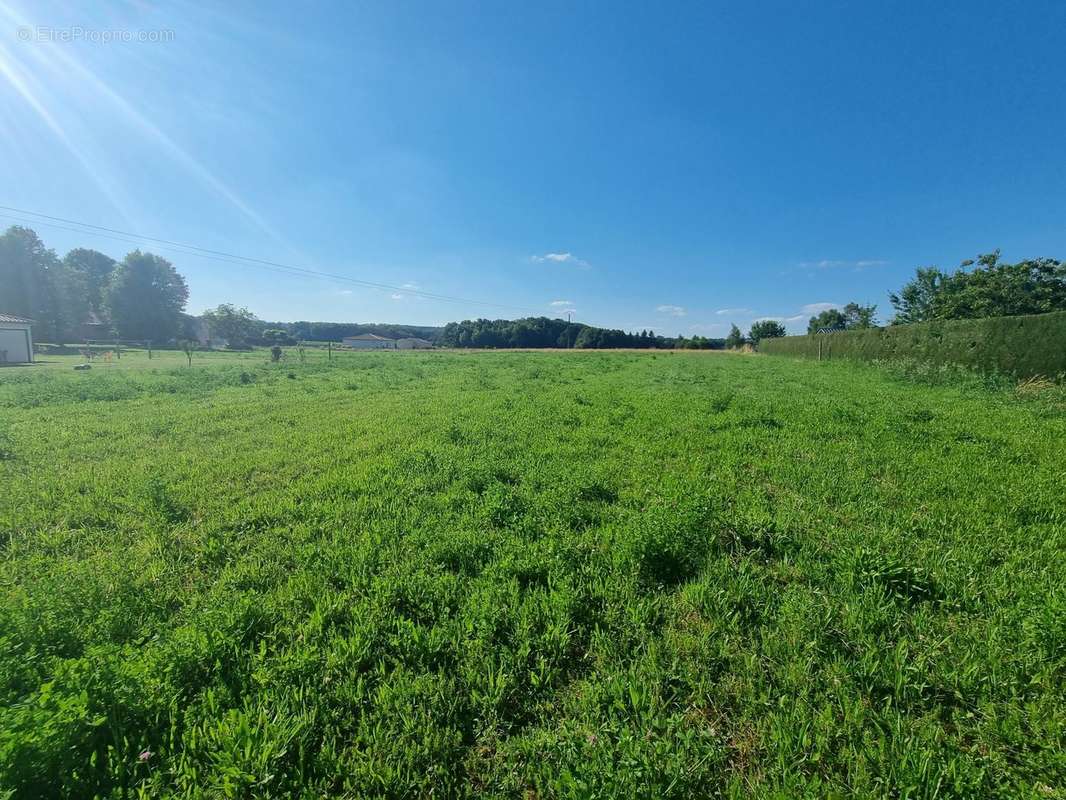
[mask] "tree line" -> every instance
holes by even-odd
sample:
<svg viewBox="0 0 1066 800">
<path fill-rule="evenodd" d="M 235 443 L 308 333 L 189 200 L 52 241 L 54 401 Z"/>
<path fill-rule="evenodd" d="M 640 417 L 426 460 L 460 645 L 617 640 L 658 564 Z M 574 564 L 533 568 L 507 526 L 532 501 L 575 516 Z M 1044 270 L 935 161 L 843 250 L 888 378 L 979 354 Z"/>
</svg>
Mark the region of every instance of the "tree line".
<svg viewBox="0 0 1066 800">
<path fill-rule="evenodd" d="M 787 334 L 778 320 L 754 321 L 746 335 L 734 324 L 725 338 L 659 336 L 653 331 L 630 332 L 541 317 L 506 320 L 481 319 L 450 323 L 442 329 L 426 326 L 314 322 L 274 323 L 259 320 L 247 309 L 226 303 L 204 313 L 199 320 L 184 313 L 190 291 L 183 276 L 163 257 L 136 249 L 119 261 L 93 249 L 75 248 L 61 258 L 29 228 L 15 225 L 0 236 L 0 285 L 4 290 L 2 312 L 34 319 L 37 340 L 61 343 L 105 336 L 162 343 L 201 338 L 201 320 L 209 325 L 210 335 L 233 346 L 291 344 L 301 340 L 339 342 L 346 336 L 370 333 L 391 338 L 420 337 L 451 348 L 560 348 L 713 349 L 734 348 Z M 1048 257 L 1009 263 L 1002 261 L 998 250 L 964 262 L 951 273 L 935 267 L 918 267 L 914 278 L 889 298 L 895 313 L 889 324 L 895 325 L 938 320 L 1037 314 L 1066 309 L 1066 264 Z M 840 308 L 826 309 L 808 320 L 808 333 L 877 327 L 876 306 L 851 302 Z"/>
<path fill-rule="evenodd" d="M 999 250 L 964 261 L 956 271 L 946 272 L 934 267 L 918 267 L 915 277 L 898 292 L 889 294 L 895 313 L 889 324 L 898 325 L 925 321 L 1034 314 L 1066 310 L 1066 264 L 1051 258 L 1031 259 L 1012 264 L 1001 261 Z M 785 336 L 787 332 L 781 321 L 769 319 L 753 322 L 746 335 L 734 323 L 725 339 L 662 337 L 648 331 L 634 333 L 539 317 L 512 320 L 467 320 L 446 325 L 439 342 L 448 347 L 503 348 L 672 348 L 729 349 L 758 344 L 763 339 Z M 808 334 L 824 330 L 851 330 L 878 327 L 877 306 L 850 302 L 840 308 L 828 308 L 808 319 Z"/>
<path fill-rule="evenodd" d="M 188 288 L 184 279 L 165 258 L 136 249 L 118 261 L 100 252 L 77 247 L 61 258 L 44 244 L 34 231 L 26 227 L 12 226 L 0 238 L 0 286 L 4 287 L 3 312 L 33 319 L 36 323 L 36 338 L 45 341 L 63 342 L 85 338 L 85 325 L 107 320 L 96 327 L 104 334 L 116 334 L 122 338 L 164 341 L 180 337 L 185 323 L 183 312 L 188 298 Z"/>
<path fill-rule="evenodd" d="M 370 333 L 391 338 L 419 337 L 434 341 L 441 328 L 405 325 L 305 322 L 284 323 L 259 320 L 250 310 L 226 302 L 204 312 L 199 318 L 184 314 L 189 294 L 187 282 L 168 260 L 152 253 L 133 250 L 120 261 L 94 249 L 74 248 L 61 258 L 32 229 L 13 225 L 0 236 L 0 284 L 4 289 L 1 312 L 34 319 L 36 340 L 61 344 L 93 338 L 115 338 L 150 341 L 159 344 L 207 338 L 237 348 L 254 345 L 291 345 L 303 340 L 339 342 L 346 336 Z"/>
<path fill-rule="evenodd" d="M 721 349 L 725 347 L 725 340 L 702 337 L 669 337 L 657 335 L 652 329 L 635 332 L 604 328 L 545 317 L 529 317 L 514 320 L 498 319 L 479 319 L 448 323 L 441 332 L 439 342 L 442 346 L 460 348 L 550 348 L 604 349 L 613 348 L 656 349 Z"/>
<path fill-rule="evenodd" d="M 432 342 L 437 340 L 442 329 L 438 327 L 381 323 L 377 324 L 320 322 L 299 321 L 290 323 L 264 321 L 257 318 L 246 308 L 240 308 L 230 304 L 222 304 L 205 312 L 200 316 L 208 325 L 211 335 L 233 347 L 252 345 L 293 345 L 301 341 L 310 342 L 340 342 L 346 337 L 370 333 L 387 338 L 422 338 Z"/>
<path fill-rule="evenodd" d="M 934 267 L 917 268 L 915 277 L 898 292 L 889 296 L 896 313 L 893 323 L 903 324 L 936 320 L 961 319 L 1037 314 L 1066 310 L 1066 263 L 1050 258 L 1031 259 L 1012 264 L 1001 261 L 1000 250 L 965 261 L 954 272 L 946 272 Z"/>
<path fill-rule="evenodd" d="M 1039 314 L 1066 310 L 1066 263 L 1050 258 L 1027 259 L 1013 264 L 1002 261 L 1000 250 L 963 261 L 955 271 L 944 271 L 934 266 L 917 268 L 915 276 L 897 292 L 890 293 L 889 298 L 895 313 L 889 324 L 900 325 L 939 320 L 968 319 Z M 810 319 L 807 333 L 814 333 L 821 329 L 857 329 L 877 327 L 876 307 L 849 303 L 841 309 L 829 309 Z"/>
<path fill-rule="evenodd" d="M 340 342 L 344 337 L 366 334 L 372 334 L 388 338 L 422 338 L 434 342 L 441 333 L 441 327 L 379 323 L 347 323 L 298 321 L 291 323 L 264 323 L 267 327 L 284 328 L 295 338 L 308 341 L 327 341 Z"/>
<path fill-rule="evenodd" d="M 606 349 L 619 348 L 642 349 L 701 349 L 716 350 L 736 348 L 749 344 L 757 344 L 761 339 L 787 335 L 784 326 L 776 320 L 755 321 L 746 335 L 734 324 L 726 338 L 712 338 L 699 335 L 670 337 L 657 335 L 652 329 L 635 332 L 604 328 L 544 317 L 529 317 L 514 320 L 498 319 L 480 319 L 449 323 L 442 331 L 439 341 L 442 346 L 458 348 L 547 348 Z"/>
</svg>

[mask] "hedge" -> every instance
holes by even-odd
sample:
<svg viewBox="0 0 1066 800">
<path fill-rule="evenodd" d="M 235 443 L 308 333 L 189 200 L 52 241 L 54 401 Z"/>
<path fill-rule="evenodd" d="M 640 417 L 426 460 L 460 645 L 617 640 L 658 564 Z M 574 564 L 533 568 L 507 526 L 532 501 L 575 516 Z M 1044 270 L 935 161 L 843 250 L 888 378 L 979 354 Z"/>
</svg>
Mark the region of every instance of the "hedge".
<svg viewBox="0 0 1066 800">
<path fill-rule="evenodd" d="M 759 349 L 765 353 L 827 359 L 895 360 L 900 359 L 923 361 L 931 363 L 957 363 L 985 371 L 997 371 L 1028 377 L 1037 375 L 1054 376 L 1066 373 L 1066 311 L 1035 315 L 940 321 L 832 333 L 785 337 L 763 340 Z"/>
</svg>

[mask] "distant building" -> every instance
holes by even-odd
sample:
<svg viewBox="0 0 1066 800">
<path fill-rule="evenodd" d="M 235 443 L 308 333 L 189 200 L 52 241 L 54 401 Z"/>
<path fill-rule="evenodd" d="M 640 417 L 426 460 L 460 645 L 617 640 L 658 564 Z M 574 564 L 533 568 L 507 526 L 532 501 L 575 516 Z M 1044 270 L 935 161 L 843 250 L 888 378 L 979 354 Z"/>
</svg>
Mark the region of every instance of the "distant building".
<svg viewBox="0 0 1066 800">
<path fill-rule="evenodd" d="M 432 349 L 434 345 L 430 341 L 420 338 L 412 337 L 402 338 L 397 340 L 395 345 L 397 349 Z"/>
<path fill-rule="evenodd" d="M 33 344 L 31 334 L 32 320 L 0 313 L 0 364 L 21 364 L 33 362 Z"/>
<path fill-rule="evenodd" d="M 383 337 L 370 333 L 355 336 L 344 337 L 342 341 L 343 345 L 350 348 L 363 350 L 372 349 L 395 349 L 398 341 Z"/>
</svg>

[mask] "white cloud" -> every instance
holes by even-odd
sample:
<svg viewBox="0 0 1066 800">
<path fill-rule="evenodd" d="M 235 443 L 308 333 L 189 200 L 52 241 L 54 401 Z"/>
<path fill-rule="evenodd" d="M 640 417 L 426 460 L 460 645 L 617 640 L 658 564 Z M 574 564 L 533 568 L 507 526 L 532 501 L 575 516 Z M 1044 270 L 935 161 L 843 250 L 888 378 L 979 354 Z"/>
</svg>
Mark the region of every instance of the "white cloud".
<svg viewBox="0 0 1066 800">
<path fill-rule="evenodd" d="M 530 260 L 535 263 L 541 263 L 548 262 L 564 264 L 571 264 L 580 268 L 589 268 L 591 265 L 586 261 L 577 257 L 569 252 L 553 252 L 542 255 L 537 255 L 531 256 Z"/>
<path fill-rule="evenodd" d="M 805 314 L 796 315 L 784 318 L 784 322 L 797 322 L 807 320 L 809 315 Z"/>
<path fill-rule="evenodd" d="M 665 314 L 676 317 L 681 317 L 685 316 L 687 312 L 682 306 L 665 304 L 657 306 L 656 311 Z"/>
<path fill-rule="evenodd" d="M 412 282 L 406 282 L 401 285 L 401 288 L 406 289 L 411 291 L 418 290 L 420 287 L 418 283 Z"/>
<path fill-rule="evenodd" d="M 392 294 L 391 295 L 391 299 L 396 300 L 401 300 L 406 296 L 400 293 L 394 293 Z"/>
<path fill-rule="evenodd" d="M 351 295 L 353 294 L 353 290 L 347 289 L 342 289 L 337 292 L 338 295 L 347 296 Z"/>
<path fill-rule="evenodd" d="M 725 315 L 736 316 L 747 316 L 755 313 L 753 310 L 745 308 L 725 308 L 715 311 L 716 315 L 725 316 Z"/>
<path fill-rule="evenodd" d="M 809 315 L 816 315 L 822 312 L 830 309 L 839 308 L 840 304 L 832 302 L 818 302 L 807 304 L 801 307 L 801 313 Z"/>
<path fill-rule="evenodd" d="M 884 265 L 889 263 L 887 260 L 877 259 L 843 260 L 839 259 L 824 259 L 816 261 L 807 261 L 799 262 L 798 266 L 802 268 L 811 269 L 821 269 L 852 268 L 856 270 L 860 270 Z"/>
<path fill-rule="evenodd" d="M 548 304 L 552 307 L 566 307 L 572 305 L 572 301 L 568 300 L 555 300 Z"/>
</svg>

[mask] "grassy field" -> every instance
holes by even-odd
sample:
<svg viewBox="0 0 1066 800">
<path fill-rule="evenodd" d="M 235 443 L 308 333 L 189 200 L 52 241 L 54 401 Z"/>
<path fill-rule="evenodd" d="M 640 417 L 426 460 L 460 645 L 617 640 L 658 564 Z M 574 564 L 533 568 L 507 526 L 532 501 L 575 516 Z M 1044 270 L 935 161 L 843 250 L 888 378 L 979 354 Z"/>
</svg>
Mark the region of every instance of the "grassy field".
<svg viewBox="0 0 1066 800">
<path fill-rule="evenodd" d="M 109 351 L 98 347 L 91 363 L 92 371 L 103 371 L 137 369 L 150 369 L 163 370 L 171 368 L 188 366 L 188 359 L 184 352 L 177 350 L 153 350 L 149 359 L 148 351 L 141 349 L 122 348 L 121 353 L 116 357 L 113 350 L 110 357 L 105 357 Z M 242 363 L 258 366 L 270 357 L 265 347 L 250 351 L 193 351 L 192 362 L 194 367 L 217 366 L 232 366 Z M 45 353 L 35 355 L 35 364 L 31 367 L 17 367 L 21 369 L 69 371 L 76 364 L 87 363 L 81 355 L 57 355 Z M 287 361 L 298 360 L 296 348 L 284 348 L 287 352 Z M 317 349 L 305 348 L 305 359 L 320 357 Z M 328 354 L 323 351 L 322 358 L 326 358 Z"/>
<path fill-rule="evenodd" d="M 73 372 L 74 357 L 0 371 L 0 797 L 321 797 L 1066 797 L 1066 415 L 1060 390 L 1014 391 L 932 373 L 915 377 L 868 365 L 705 353 L 347 353 L 272 364 L 261 354 L 199 356 L 190 370 L 180 353 Z"/>
</svg>

